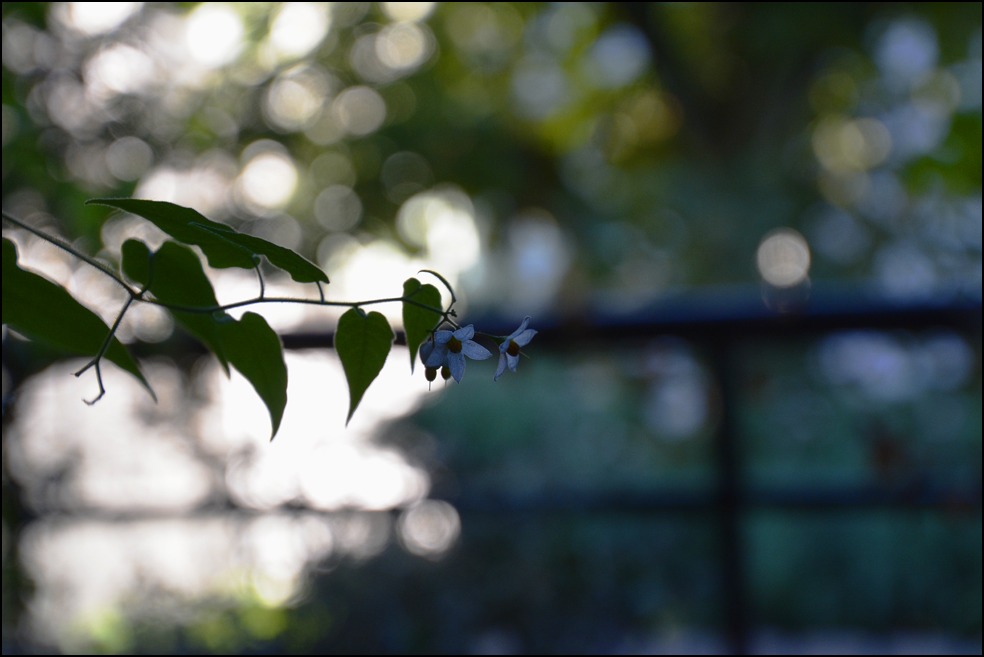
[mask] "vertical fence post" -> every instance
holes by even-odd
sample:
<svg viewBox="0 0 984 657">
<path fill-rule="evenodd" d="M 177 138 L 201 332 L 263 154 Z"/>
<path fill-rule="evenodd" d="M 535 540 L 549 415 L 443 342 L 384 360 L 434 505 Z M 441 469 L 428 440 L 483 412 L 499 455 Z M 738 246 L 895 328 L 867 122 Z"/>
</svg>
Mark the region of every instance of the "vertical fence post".
<svg viewBox="0 0 984 657">
<path fill-rule="evenodd" d="M 716 511 L 720 541 L 720 558 L 724 620 L 728 650 L 733 654 L 747 654 L 749 650 L 748 603 L 745 587 L 745 564 L 742 531 L 742 517 L 744 509 L 744 494 L 741 472 L 740 446 L 738 440 L 736 411 L 739 374 L 736 361 L 736 343 L 723 336 L 710 344 L 710 367 L 717 382 L 719 399 L 719 425 L 714 437 L 714 455 L 716 482 Z"/>
</svg>

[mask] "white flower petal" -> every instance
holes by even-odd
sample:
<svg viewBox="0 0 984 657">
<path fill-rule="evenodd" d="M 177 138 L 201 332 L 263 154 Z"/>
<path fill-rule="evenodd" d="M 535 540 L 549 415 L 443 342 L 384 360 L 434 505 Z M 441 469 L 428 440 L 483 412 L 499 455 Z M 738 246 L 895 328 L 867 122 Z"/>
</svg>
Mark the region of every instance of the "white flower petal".
<svg viewBox="0 0 984 657">
<path fill-rule="evenodd" d="M 447 364 L 455 381 L 460 383 L 460 382 L 465 370 L 465 359 L 463 354 L 459 353 L 449 353 L 447 356 Z"/>
<path fill-rule="evenodd" d="M 531 316 L 526 316 L 519 327 L 509 336 L 509 339 L 514 339 L 520 334 L 527 329 L 528 325 L 531 320 Z"/>
<path fill-rule="evenodd" d="M 537 333 L 538 331 L 531 329 L 526 329 L 511 339 L 520 346 L 524 346 L 528 344 Z"/>
<path fill-rule="evenodd" d="M 473 341 L 469 340 L 462 343 L 462 353 L 472 359 L 477 360 L 484 360 L 492 357 L 492 353 L 484 347 Z"/>
<path fill-rule="evenodd" d="M 422 346 L 421 351 L 424 364 L 427 367 L 437 368 L 442 366 L 448 358 L 448 346 L 439 344 L 432 347 L 429 354 L 424 359 Z"/>
<path fill-rule="evenodd" d="M 503 374 L 507 366 L 506 359 L 504 354 L 500 354 L 499 360 L 496 372 L 494 376 L 494 381 L 497 381 L 499 377 Z"/>
</svg>

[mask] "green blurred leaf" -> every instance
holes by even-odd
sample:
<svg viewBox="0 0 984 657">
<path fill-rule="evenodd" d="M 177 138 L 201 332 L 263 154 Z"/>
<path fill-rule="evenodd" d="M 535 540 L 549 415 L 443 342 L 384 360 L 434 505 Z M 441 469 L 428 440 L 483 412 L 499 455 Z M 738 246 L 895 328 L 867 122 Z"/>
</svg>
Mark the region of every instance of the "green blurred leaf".
<svg viewBox="0 0 984 657">
<path fill-rule="evenodd" d="M 199 256 L 189 248 L 170 241 L 164 243 L 157 252 L 151 253 L 146 245 L 136 240 L 127 240 L 122 247 L 122 269 L 126 276 L 148 289 L 157 301 L 176 306 L 207 308 L 219 306 L 211 284 L 203 270 Z M 219 324 L 216 319 L 229 322 L 233 319 L 223 312 L 189 312 L 171 309 L 174 318 L 186 330 L 203 342 L 216 355 L 228 375 L 228 358 L 224 350 Z"/>
<path fill-rule="evenodd" d="M 378 375 L 391 348 L 394 335 L 392 330 L 384 316 L 377 312 L 366 313 L 358 308 L 352 308 L 343 314 L 339 320 L 335 337 L 335 348 L 341 360 L 348 384 L 350 396 L 350 408 L 346 422 L 348 423 L 368 387 Z"/>
<path fill-rule="evenodd" d="M 425 340 L 441 318 L 441 313 L 423 308 L 415 304 L 404 301 L 402 311 L 403 321 L 407 344 L 410 351 L 411 372 L 414 370 L 416 355 L 420 344 Z M 441 308 L 441 295 L 437 288 L 429 284 L 422 284 L 415 278 L 410 278 L 404 282 L 403 290 L 404 298 L 411 299 L 417 303 L 436 308 Z"/>
<path fill-rule="evenodd" d="M 287 401 L 287 389 L 288 377 L 280 338 L 270 327 L 263 317 L 253 312 L 246 312 L 240 321 L 219 323 L 224 352 L 233 366 L 248 380 L 267 407 L 270 414 L 272 429 L 271 439 L 275 436 L 279 428 Z"/>
<path fill-rule="evenodd" d="M 3 239 L 2 252 L 2 322 L 28 338 L 71 353 L 95 356 L 111 330 L 97 315 L 74 299 L 64 288 L 41 276 L 21 269 L 17 264 L 16 246 L 9 239 Z M 153 391 L 135 361 L 115 336 L 106 352 L 105 357 L 138 379 L 153 396 Z"/>
<path fill-rule="evenodd" d="M 229 226 L 209 220 L 195 210 L 167 202 L 125 198 L 102 198 L 89 200 L 86 204 L 98 204 L 116 208 L 143 217 L 174 238 L 184 243 L 195 245 L 201 248 L 211 266 L 218 268 L 238 267 L 250 269 L 255 267 L 258 257 L 265 256 L 271 264 L 289 273 L 294 280 L 301 283 L 316 282 L 329 283 L 327 275 L 318 267 L 294 251 L 254 236 L 241 233 Z"/>
</svg>

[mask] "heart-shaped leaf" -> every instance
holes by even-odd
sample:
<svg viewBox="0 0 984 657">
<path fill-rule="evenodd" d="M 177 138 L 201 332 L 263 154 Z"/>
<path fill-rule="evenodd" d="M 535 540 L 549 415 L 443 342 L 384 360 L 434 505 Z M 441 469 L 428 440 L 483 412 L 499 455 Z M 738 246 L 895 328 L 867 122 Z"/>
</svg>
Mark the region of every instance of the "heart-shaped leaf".
<svg viewBox="0 0 984 657">
<path fill-rule="evenodd" d="M 367 388 L 378 375 L 392 346 L 394 334 L 385 317 L 377 312 L 365 313 L 361 308 L 352 308 L 344 313 L 339 320 L 334 341 L 335 348 L 341 360 L 348 384 L 350 397 L 350 406 L 346 424 L 350 421 Z"/>
<path fill-rule="evenodd" d="M 437 288 L 429 284 L 422 284 L 415 278 L 409 278 L 403 285 L 404 300 L 402 310 L 403 322 L 407 345 L 410 351 L 411 372 L 413 371 L 419 346 L 430 334 L 440 320 L 441 296 Z"/>
<path fill-rule="evenodd" d="M 287 392 L 288 376 L 280 338 L 263 317 L 255 313 L 246 312 L 239 322 L 223 322 L 219 324 L 223 348 L 230 363 L 248 380 L 267 407 L 271 418 L 272 431 L 271 440 L 277 434 L 287 402 Z"/>
</svg>

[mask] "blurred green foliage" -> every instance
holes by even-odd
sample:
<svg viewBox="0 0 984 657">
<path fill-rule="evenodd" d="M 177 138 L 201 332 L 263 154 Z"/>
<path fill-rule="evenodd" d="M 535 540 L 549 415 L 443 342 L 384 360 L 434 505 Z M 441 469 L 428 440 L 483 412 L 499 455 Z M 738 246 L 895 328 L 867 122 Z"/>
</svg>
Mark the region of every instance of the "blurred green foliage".
<svg viewBox="0 0 984 657">
<path fill-rule="evenodd" d="M 68 7 L 5 6 L 4 203 L 9 212 L 42 213 L 68 234 L 98 247 L 105 214 L 81 205 L 84 198 L 166 190 L 148 183 L 163 172 L 191 173 L 174 199 L 239 227 L 258 221 L 288 246 L 322 259 L 342 242 L 339 233 L 387 238 L 415 252 L 423 246 L 397 227 L 398 210 L 407 198 L 436 184 L 454 184 L 477 202 L 489 253 L 507 251 L 518 220 L 535 208 L 559 227 L 573 256 L 555 298 L 579 305 L 595 299 L 591 291 L 646 300 L 685 285 L 754 281 L 750 256 L 765 232 L 788 225 L 816 239 L 814 273 L 819 278 L 880 277 L 879 255 L 904 243 L 930 263 L 931 285 L 960 285 L 979 258 L 929 229 L 924 205 L 952 207 L 980 195 L 981 163 L 979 5 L 809 5 L 780 8 L 754 4 L 634 5 L 445 4 L 419 19 L 400 22 L 393 8 L 352 2 L 323 10 L 322 38 L 307 50 L 287 48 L 276 27 L 290 7 L 229 8 L 243 32 L 224 67 L 164 47 L 168 38 L 191 43 L 195 18 L 207 13 L 190 5 L 157 5 L 138 10 L 117 27 L 99 33 Z M 286 153 L 297 174 L 296 188 L 285 203 L 263 205 L 233 186 L 257 151 Z M 826 243 L 833 215 L 847 215 L 857 244 Z M 361 212 L 333 214 L 353 191 Z M 500 289 L 491 299 L 506 304 L 509 296 Z"/>
</svg>

